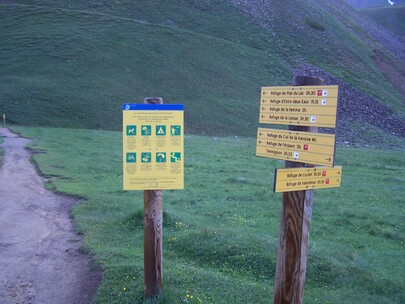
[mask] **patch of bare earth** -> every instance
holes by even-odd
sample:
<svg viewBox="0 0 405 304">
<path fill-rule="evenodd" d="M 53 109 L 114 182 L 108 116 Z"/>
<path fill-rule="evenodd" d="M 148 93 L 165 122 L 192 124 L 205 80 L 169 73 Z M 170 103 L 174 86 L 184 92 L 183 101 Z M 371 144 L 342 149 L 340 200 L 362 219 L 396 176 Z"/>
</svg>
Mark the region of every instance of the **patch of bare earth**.
<svg viewBox="0 0 405 304">
<path fill-rule="evenodd" d="M 405 97 L 405 74 L 399 69 L 398 69 L 396 64 L 391 62 L 384 56 L 379 52 L 375 50 L 374 54 L 373 59 L 376 65 L 382 72 L 385 76 L 392 84 L 397 91 L 403 96 Z M 398 62 L 398 64 L 402 64 L 404 63 Z"/>
<path fill-rule="evenodd" d="M 57 195 L 44 189 L 44 181 L 37 173 L 29 160 L 31 153 L 24 147 L 29 143 L 28 139 L 21 138 L 4 128 L 0 128 L 0 136 L 4 137 L 4 142 L 1 146 L 4 151 L 3 165 L 0 170 L 0 304 L 34 304 L 38 303 L 45 304 L 89 303 L 101 280 L 101 272 L 90 267 L 90 257 L 81 252 L 82 237 L 75 233 L 72 220 L 69 216 L 69 211 L 78 199 Z"/>
</svg>

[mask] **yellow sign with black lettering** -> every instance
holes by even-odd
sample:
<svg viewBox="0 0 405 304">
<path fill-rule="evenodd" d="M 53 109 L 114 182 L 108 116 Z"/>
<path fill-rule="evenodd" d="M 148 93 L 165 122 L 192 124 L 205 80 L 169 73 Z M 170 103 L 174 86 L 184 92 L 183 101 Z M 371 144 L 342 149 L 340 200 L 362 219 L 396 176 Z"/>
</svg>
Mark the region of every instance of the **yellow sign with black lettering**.
<svg viewBox="0 0 405 304">
<path fill-rule="evenodd" d="M 184 189 L 184 109 L 183 105 L 159 104 L 123 104 L 123 190 L 149 190 L 180 189 Z"/>
<path fill-rule="evenodd" d="M 289 87 L 263 87 L 261 94 L 261 102 L 259 123 L 311 126 L 334 128 L 336 127 L 336 121 L 338 97 L 338 86 L 293 86 Z"/>
<path fill-rule="evenodd" d="M 332 168 L 323 167 L 305 168 L 298 168 L 276 169 L 275 173 L 274 192 L 286 192 L 303 190 L 322 189 L 327 188 L 340 187 L 342 174 L 342 166 L 337 166 Z"/>
<path fill-rule="evenodd" d="M 264 157 L 280 159 L 294 162 L 298 162 L 333 167 L 334 163 L 335 143 L 335 135 L 330 134 L 326 134 L 285 130 L 270 129 L 264 128 L 259 128 L 257 138 L 256 155 Z"/>
</svg>

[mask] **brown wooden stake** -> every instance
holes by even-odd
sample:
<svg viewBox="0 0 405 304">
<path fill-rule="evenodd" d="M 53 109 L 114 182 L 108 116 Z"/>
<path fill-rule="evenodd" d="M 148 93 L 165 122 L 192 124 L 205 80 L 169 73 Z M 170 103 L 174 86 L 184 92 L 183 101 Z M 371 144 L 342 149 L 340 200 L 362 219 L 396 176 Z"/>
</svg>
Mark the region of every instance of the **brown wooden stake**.
<svg viewBox="0 0 405 304">
<path fill-rule="evenodd" d="M 161 293 L 163 289 L 163 209 L 162 190 L 145 190 L 144 193 L 144 294 L 146 298 Z M 159 97 L 149 97 L 144 99 L 144 104 L 163 104 L 163 99 Z"/>
<path fill-rule="evenodd" d="M 313 190 L 302 191 L 284 192 L 282 199 L 282 209 L 280 227 L 279 244 L 276 271 L 276 277 L 274 299 L 273 304 L 302 304 L 303 298 L 306 271 L 308 251 L 309 233 L 312 212 L 313 194 Z M 304 76 L 299 76 L 294 78 L 294 85 L 304 86 L 307 85 L 323 85 L 323 79 Z M 304 131 L 318 133 L 318 127 L 289 126 L 289 130 L 300 131 Z M 286 161 L 286 168 L 313 166 L 300 163 Z"/>
</svg>

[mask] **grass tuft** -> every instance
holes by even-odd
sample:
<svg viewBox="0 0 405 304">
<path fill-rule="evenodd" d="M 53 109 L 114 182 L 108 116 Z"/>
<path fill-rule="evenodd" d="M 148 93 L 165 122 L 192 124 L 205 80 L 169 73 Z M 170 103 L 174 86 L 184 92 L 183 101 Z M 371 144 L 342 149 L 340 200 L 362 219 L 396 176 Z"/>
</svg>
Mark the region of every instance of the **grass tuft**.
<svg viewBox="0 0 405 304">
<path fill-rule="evenodd" d="M 322 24 L 310 18 L 306 18 L 305 21 L 305 23 L 311 27 L 311 28 L 322 31 L 324 31 L 327 29 Z"/>
</svg>

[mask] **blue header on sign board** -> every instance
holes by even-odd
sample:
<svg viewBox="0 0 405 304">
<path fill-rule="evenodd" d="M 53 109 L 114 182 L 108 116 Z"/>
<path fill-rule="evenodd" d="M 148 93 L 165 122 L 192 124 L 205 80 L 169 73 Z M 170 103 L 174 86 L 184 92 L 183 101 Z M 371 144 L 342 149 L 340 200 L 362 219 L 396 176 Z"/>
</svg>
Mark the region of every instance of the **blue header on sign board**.
<svg viewBox="0 0 405 304">
<path fill-rule="evenodd" d="M 141 110 L 145 111 L 146 110 L 150 110 L 148 111 L 154 110 L 159 111 L 157 110 L 164 111 L 175 111 L 184 110 L 184 105 L 180 104 L 123 104 L 122 110 Z"/>
</svg>

